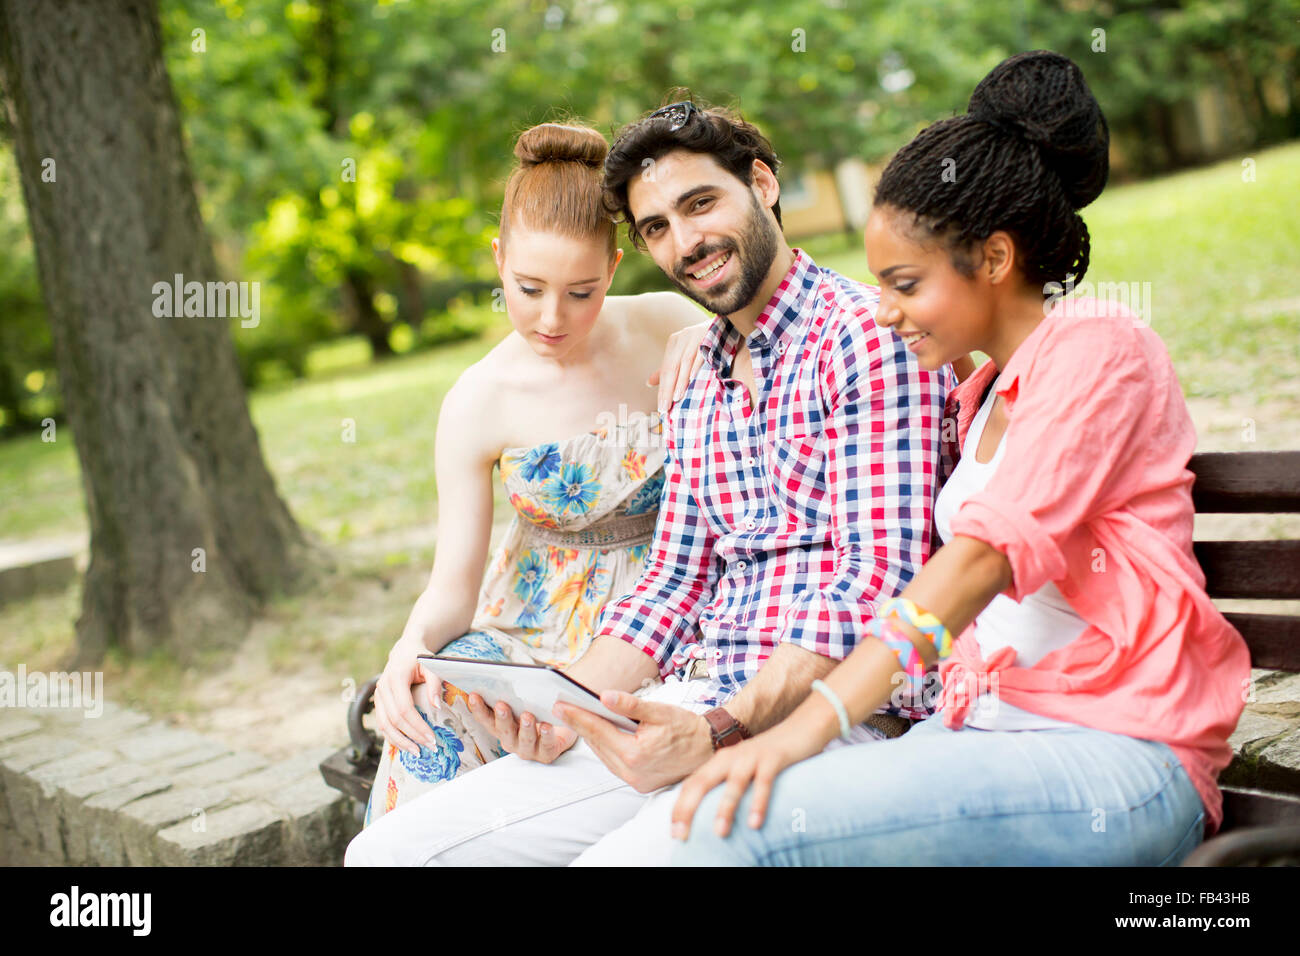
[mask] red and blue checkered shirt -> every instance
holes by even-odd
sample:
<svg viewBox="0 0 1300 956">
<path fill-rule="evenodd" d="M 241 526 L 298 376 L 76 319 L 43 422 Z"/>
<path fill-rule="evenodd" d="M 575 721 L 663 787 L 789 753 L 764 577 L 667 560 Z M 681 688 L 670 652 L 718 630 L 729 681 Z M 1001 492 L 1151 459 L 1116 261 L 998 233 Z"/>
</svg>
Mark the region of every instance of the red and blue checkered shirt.
<svg viewBox="0 0 1300 956">
<path fill-rule="evenodd" d="M 950 370 L 923 371 L 898 337 L 873 322 L 879 290 L 818 267 L 797 248 L 793 266 L 762 313 L 748 341 L 754 371 L 755 405 L 741 381 L 728 377 L 742 336 L 725 316 L 717 316 L 700 346 L 707 360 L 666 420 L 665 483 L 652 551 L 632 592 L 606 605 L 596 625 L 596 635 L 616 635 L 654 658 L 663 677 L 706 659 L 716 705 L 733 696 L 783 641 L 839 661 L 853 649 L 874 613 L 875 603 L 901 591 L 928 556 L 945 399 L 952 383 Z M 932 711 L 900 687 L 885 712 L 923 718 Z"/>
</svg>

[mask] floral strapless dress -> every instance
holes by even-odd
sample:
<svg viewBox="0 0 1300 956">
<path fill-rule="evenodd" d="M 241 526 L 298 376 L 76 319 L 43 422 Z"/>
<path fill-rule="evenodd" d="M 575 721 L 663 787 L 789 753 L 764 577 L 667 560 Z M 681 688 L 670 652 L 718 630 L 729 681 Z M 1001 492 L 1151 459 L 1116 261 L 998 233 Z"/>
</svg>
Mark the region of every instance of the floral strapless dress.
<svg viewBox="0 0 1300 956">
<path fill-rule="evenodd" d="M 498 462 L 501 479 L 515 513 L 487 568 L 470 631 L 446 645 L 440 655 L 490 660 L 566 665 L 581 655 L 590 643 L 599 614 L 605 603 L 630 591 L 640 574 L 653 536 L 664 480 L 665 438 L 660 414 L 633 413 L 624 423 L 556 442 L 504 450 Z M 456 687 L 444 683 L 441 710 L 428 706 L 425 684 L 415 687 L 416 707 L 437 738 L 436 746 L 422 746 L 418 758 L 386 742 L 365 815 L 365 825 L 431 788 L 505 754 L 496 738 L 474 721 L 467 708 L 467 696 Z"/>
</svg>

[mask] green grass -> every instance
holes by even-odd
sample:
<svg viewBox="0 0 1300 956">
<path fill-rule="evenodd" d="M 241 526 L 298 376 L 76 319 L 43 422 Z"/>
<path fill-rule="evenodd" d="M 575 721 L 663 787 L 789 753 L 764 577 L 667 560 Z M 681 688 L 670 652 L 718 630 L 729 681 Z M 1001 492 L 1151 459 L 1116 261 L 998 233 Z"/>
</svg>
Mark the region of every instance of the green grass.
<svg viewBox="0 0 1300 956">
<path fill-rule="evenodd" d="M 82 488 L 71 431 L 57 425 L 52 442 L 44 442 L 39 435 L 25 436 L 0 443 L 0 489 L 4 490 L 0 503 L 0 539 L 26 539 L 82 531 L 86 528 Z"/>
<path fill-rule="evenodd" d="M 433 440 L 441 400 L 463 370 L 484 355 L 510 328 L 503 317 L 482 337 L 372 365 L 356 364 L 368 353 L 351 340 L 321 346 L 309 362 L 314 378 L 257 390 L 250 395 L 250 410 L 267 460 L 295 516 L 329 544 L 435 520 Z M 61 424 L 51 444 L 35 434 L 0 443 L 0 485 L 6 492 L 0 504 L 0 539 L 23 539 L 86 531 L 84 507 L 72 431 Z M 345 441 L 345 420 L 352 421 L 355 441 Z"/>
<path fill-rule="evenodd" d="M 441 400 L 465 367 L 481 358 L 506 330 L 500 328 L 491 335 L 325 379 L 303 382 L 252 398 L 251 411 L 272 470 L 296 517 L 328 541 L 338 542 L 435 520 L 434 437 Z M 345 441 L 345 421 L 354 432 L 354 441 Z"/>
</svg>

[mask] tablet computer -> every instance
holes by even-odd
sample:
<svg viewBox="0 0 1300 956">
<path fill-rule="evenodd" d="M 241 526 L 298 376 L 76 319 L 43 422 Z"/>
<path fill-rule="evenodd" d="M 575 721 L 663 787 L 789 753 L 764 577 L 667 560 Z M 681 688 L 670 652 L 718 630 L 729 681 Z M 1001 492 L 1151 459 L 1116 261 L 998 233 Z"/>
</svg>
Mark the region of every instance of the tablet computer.
<svg viewBox="0 0 1300 956">
<path fill-rule="evenodd" d="M 466 693 L 478 693 L 490 708 L 504 700 L 517 718 L 524 712 L 532 713 L 540 722 L 566 726 L 551 710 L 558 701 L 598 714 L 626 732 L 635 732 L 638 722 L 610 710 L 601 703 L 597 694 L 551 665 L 527 664 L 424 655 L 418 657 L 421 666 L 445 683 L 453 685 Z"/>
</svg>

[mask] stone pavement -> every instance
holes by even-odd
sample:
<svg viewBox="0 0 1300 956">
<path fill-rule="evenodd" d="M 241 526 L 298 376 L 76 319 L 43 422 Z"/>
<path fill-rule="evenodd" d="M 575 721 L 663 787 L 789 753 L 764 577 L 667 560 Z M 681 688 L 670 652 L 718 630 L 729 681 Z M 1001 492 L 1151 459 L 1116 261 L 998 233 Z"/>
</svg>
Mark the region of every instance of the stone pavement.
<svg viewBox="0 0 1300 956">
<path fill-rule="evenodd" d="M 233 750 L 199 734 L 169 727 L 140 713 L 104 701 L 102 716 L 89 718 L 79 709 L 0 708 L 0 865 L 340 865 L 348 841 L 359 829 L 349 800 L 323 783 L 317 764 L 335 748 L 320 747 L 275 764 L 254 752 Z"/>
</svg>

